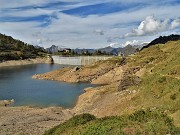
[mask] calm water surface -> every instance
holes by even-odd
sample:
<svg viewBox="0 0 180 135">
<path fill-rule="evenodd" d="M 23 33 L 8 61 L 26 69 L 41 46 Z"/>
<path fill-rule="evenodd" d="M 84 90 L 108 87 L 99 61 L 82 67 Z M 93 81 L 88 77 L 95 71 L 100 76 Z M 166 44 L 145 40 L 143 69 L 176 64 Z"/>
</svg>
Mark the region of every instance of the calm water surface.
<svg viewBox="0 0 180 135">
<path fill-rule="evenodd" d="M 6 67 L 0 68 L 0 100 L 12 99 L 16 100 L 13 106 L 20 106 L 24 105 L 33 106 L 41 106 L 45 107 L 50 106 L 56 106 L 71 107 L 75 104 L 77 99 L 79 95 L 83 93 L 84 88 L 92 86 L 91 84 L 85 83 L 81 83 L 75 84 L 67 83 L 52 81 L 43 80 L 31 79 L 32 75 L 46 72 L 54 70 L 60 68 L 64 67 L 63 65 L 53 64 L 54 65 L 48 64 L 37 64 L 33 65 L 18 66 L 10 67 Z"/>
</svg>

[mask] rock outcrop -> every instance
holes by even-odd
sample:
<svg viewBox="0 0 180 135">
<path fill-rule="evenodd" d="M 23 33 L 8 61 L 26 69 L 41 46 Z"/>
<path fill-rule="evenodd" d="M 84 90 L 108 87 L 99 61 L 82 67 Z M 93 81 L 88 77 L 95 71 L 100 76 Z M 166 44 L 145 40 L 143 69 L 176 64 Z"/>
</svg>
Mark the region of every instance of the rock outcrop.
<svg viewBox="0 0 180 135">
<path fill-rule="evenodd" d="M 7 106 L 13 104 L 15 102 L 14 99 L 10 99 L 12 100 L 0 100 L 0 106 Z"/>
<path fill-rule="evenodd" d="M 55 80 L 58 81 L 71 82 L 75 83 L 80 82 L 90 82 L 95 81 L 95 79 L 99 78 L 99 77 L 104 75 L 110 71 L 111 71 L 118 66 L 116 64 L 111 62 L 107 60 L 108 61 L 92 64 L 94 65 L 87 66 L 89 65 L 80 68 L 78 67 L 69 67 L 54 71 L 43 74 L 41 74 L 35 75 L 31 78 L 38 79 Z"/>
<path fill-rule="evenodd" d="M 118 90 L 121 91 L 126 90 L 128 87 L 137 85 L 141 82 L 141 78 L 135 75 L 134 74 L 132 70 L 128 69 L 126 69 L 123 73 L 121 80 L 120 79 Z"/>
</svg>

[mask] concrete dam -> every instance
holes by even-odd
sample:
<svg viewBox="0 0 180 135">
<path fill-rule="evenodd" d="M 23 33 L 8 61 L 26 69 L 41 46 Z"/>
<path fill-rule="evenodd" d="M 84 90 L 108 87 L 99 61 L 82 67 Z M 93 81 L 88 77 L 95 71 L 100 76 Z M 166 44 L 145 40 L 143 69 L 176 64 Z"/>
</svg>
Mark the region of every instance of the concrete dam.
<svg viewBox="0 0 180 135">
<path fill-rule="evenodd" d="M 110 58 L 112 58 L 112 55 L 111 57 L 109 56 L 84 56 L 70 57 L 54 56 L 52 56 L 53 62 L 57 64 L 68 65 L 88 65 L 100 60 L 106 60 Z"/>
</svg>

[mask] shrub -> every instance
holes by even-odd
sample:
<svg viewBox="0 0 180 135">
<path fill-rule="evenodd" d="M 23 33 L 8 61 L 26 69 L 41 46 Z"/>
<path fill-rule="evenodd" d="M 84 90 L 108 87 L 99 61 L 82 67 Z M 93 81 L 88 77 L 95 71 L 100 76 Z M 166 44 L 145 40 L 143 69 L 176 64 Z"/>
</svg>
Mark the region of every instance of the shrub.
<svg viewBox="0 0 180 135">
<path fill-rule="evenodd" d="M 176 100 L 176 94 L 174 94 L 170 96 L 170 99 L 175 100 Z"/>
<path fill-rule="evenodd" d="M 160 83 L 162 83 L 166 81 L 166 77 L 164 76 L 162 77 L 160 77 L 158 81 Z"/>
<path fill-rule="evenodd" d="M 57 126 L 47 131 L 46 131 L 44 135 L 58 135 L 62 132 L 68 129 L 69 128 L 76 127 L 76 126 L 84 124 L 88 122 L 96 119 L 96 117 L 90 114 L 80 114 L 82 115 L 78 115 L 73 117 L 64 123 Z"/>
<path fill-rule="evenodd" d="M 75 135 L 90 135 L 94 134 L 99 135 L 111 135 L 134 134 L 157 134 L 161 135 L 168 134 L 176 134 L 180 133 L 180 129 L 175 127 L 172 123 L 172 119 L 171 119 L 166 115 L 158 111 L 153 111 L 149 110 L 141 110 L 134 113 L 130 115 L 118 116 L 114 116 L 97 119 L 93 116 L 89 114 L 85 114 L 76 116 L 72 118 L 64 123 L 46 132 L 45 135 L 58 135 L 62 134 Z"/>
</svg>

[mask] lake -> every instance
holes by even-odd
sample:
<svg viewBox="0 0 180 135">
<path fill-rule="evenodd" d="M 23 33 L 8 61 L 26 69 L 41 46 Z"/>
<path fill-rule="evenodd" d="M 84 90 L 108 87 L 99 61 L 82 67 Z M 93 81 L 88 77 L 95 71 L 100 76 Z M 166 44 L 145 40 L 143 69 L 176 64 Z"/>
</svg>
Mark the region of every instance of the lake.
<svg viewBox="0 0 180 135">
<path fill-rule="evenodd" d="M 73 107 L 75 104 L 79 95 L 83 93 L 83 89 L 87 87 L 91 87 L 93 86 L 89 83 L 67 83 L 54 81 L 31 79 L 32 75 L 37 74 L 43 73 L 57 69 L 64 67 L 66 66 L 64 65 L 52 64 L 35 64 L 31 65 L 16 66 L 10 67 L 4 67 L 0 68 L 0 100 L 15 99 L 15 103 L 11 106 L 37 106 L 41 107 L 56 106 L 61 106 L 66 108 L 69 107 Z"/>
</svg>

